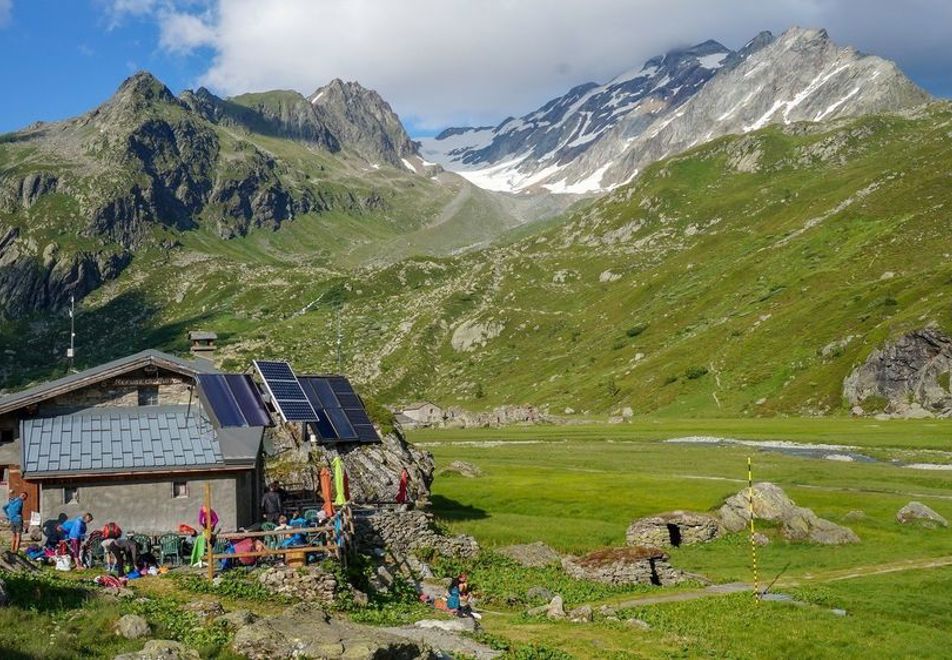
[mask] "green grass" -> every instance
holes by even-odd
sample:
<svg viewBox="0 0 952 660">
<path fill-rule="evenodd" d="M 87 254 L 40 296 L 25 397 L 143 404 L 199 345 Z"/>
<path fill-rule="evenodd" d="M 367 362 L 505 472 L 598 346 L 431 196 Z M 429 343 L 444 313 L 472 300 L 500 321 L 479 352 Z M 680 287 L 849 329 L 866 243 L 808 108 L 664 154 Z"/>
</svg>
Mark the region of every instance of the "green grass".
<svg viewBox="0 0 952 660">
<path fill-rule="evenodd" d="M 433 488 L 433 503 L 441 522 L 455 532 L 474 534 L 484 548 L 541 540 L 564 552 L 583 553 L 600 547 L 623 545 L 626 526 L 635 518 L 673 509 L 709 511 L 746 485 L 746 456 L 753 457 L 755 480 L 778 482 L 799 505 L 812 508 L 818 515 L 852 528 L 863 540 L 859 544 L 834 547 L 786 542 L 774 527 L 759 525 L 772 541 L 757 551 L 761 585 L 779 577 L 774 590 L 793 594 L 808 605 L 800 607 L 786 603 L 755 603 L 749 594 L 638 607 L 620 614 L 642 618 L 653 627 L 646 633 L 599 617 L 588 627 L 524 617 L 524 589 L 537 584 L 566 592 L 568 604 L 624 602 L 643 593 L 643 589 L 597 589 L 586 583 L 567 584 L 553 569 L 520 569 L 491 554 L 468 566 L 473 584 L 488 591 L 486 630 L 515 644 L 538 643 L 582 657 L 904 657 L 914 648 L 917 657 L 945 657 L 951 610 L 947 601 L 952 568 L 921 569 L 924 564 L 950 556 L 949 531 L 899 526 L 894 513 L 912 498 L 923 502 L 948 518 L 952 513 L 952 474 L 902 469 L 889 464 L 850 463 L 795 457 L 746 447 L 675 445 L 661 439 L 695 434 L 819 443 L 847 443 L 892 455 L 902 447 L 949 448 L 949 424 L 926 420 L 873 424 L 864 420 L 785 419 L 767 420 L 634 420 L 631 425 L 416 431 L 411 437 L 432 451 L 439 467 L 457 459 L 473 462 L 484 474 L 472 480 L 451 473 L 438 477 Z M 670 549 L 672 565 L 723 582 L 752 580 L 750 546 L 743 532 L 707 544 Z M 863 510 L 863 519 L 844 521 L 847 512 Z M 844 608 L 849 616 L 837 617 L 829 609 Z M 944 631 L 921 643 L 931 629 Z"/>
</svg>

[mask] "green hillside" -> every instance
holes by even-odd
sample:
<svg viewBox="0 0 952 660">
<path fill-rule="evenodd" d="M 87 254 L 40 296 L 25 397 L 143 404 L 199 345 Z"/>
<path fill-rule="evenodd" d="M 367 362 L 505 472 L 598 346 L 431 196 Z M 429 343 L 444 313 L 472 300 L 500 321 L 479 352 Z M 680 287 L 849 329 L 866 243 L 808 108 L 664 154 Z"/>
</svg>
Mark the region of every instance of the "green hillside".
<svg viewBox="0 0 952 660">
<path fill-rule="evenodd" d="M 632 183 L 555 224 L 489 249 L 452 258 L 416 258 L 350 272 L 304 256 L 334 238 L 320 228 L 324 219 L 295 221 L 276 255 L 254 235 L 223 243 L 197 233 L 178 249 L 139 254 L 124 274 L 88 299 L 82 318 L 85 359 L 90 361 L 147 345 L 183 350 L 186 329 L 213 328 L 223 337 L 224 359 L 236 365 L 261 354 L 286 357 L 300 369 L 336 369 L 335 306 L 342 305 L 343 369 L 382 400 L 426 398 L 471 408 L 527 403 L 548 405 L 551 411 L 602 414 L 625 408 L 670 416 L 843 413 L 842 378 L 884 339 L 930 323 L 952 328 L 952 242 L 947 231 L 952 193 L 952 106 L 942 103 L 908 116 L 875 116 L 828 125 L 791 125 L 720 139 L 651 166 Z M 360 224 L 354 235 L 373 232 L 374 223 Z M 55 339 L 48 332 L 42 341 L 52 353 Z M 5 332 L 24 332 L 26 326 L 7 325 Z"/>
</svg>

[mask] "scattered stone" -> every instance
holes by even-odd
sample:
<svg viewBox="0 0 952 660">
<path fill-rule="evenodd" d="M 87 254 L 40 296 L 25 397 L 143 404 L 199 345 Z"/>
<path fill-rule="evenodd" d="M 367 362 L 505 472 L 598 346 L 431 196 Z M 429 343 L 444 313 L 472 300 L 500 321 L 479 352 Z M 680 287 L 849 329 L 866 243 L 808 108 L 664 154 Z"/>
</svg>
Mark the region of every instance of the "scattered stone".
<svg viewBox="0 0 952 660">
<path fill-rule="evenodd" d="M 528 599 L 533 600 L 549 602 L 556 594 L 546 587 L 539 586 L 535 586 L 527 589 L 526 595 Z"/>
<path fill-rule="evenodd" d="M 259 582 L 272 593 L 289 596 L 305 602 L 314 602 L 324 604 L 329 604 L 334 602 L 337 596 L 338 584 L 336 577 L 320 565 L 310 565 L 301 569 L 292 568 L 287 566 L 276 566 L 265 569 L 258 577 Z"/>
<path fill-rule="evenodd" d="M 114 660 L 200 660 L 200 653 L 178 642 L 169 640 L 149 640 L 141 651 L 114 656 Z"/>
<path fill-rule="evenodd" d="M 753 540 L 756 545 L 760 546 L 764 546 L 769 544 L 769 538 L 764 534 L 760 532 L 756 532 L 753 536 Z"/>
<path fill-rule="evenodd" d="M 336 659 L 351 658 L 385 658 L 397 660 L 414 660 L 421 657 L 429 657 L 425 644 L 374 627 L 361 625 L 331 616 L 312 604 L 302 603 L 289 609 L 277 616 L 264 618 L 239 629 L 233 639 L 232 650 L 252 660 L 282 660 L 305 657 Z"/>
<path fill-rule="evenodd" d="M 482 470 L 477 466 L 468 462 L 459 460 L 455 460 L 438 472 L 440 475 L 455 474 L 468 478 L 477 478 L 483 475 Z"/>
<path fill-rule="evenodd" d="M 526 615 L 531 617 L 542 616 L 547 614 L 548 608 L 548 604 L 543 605 L 531 608 L 526 611 Z"/>
<path fill-rule="evenodd" d="M 608 618 L 617 616 L 617 611 L 613 607 L 606 605 L 601 605 L 598 610 L 599 615 Z"/>
<path fill-rule="evenodd" d="M 860 541 L 859 537 L 850 529 L 820 518 L 810 509 L 797 506 L 779 486 L 768 482 L 754 483 L 752 499 L 755 518 L 780 523 L 783 536 L 789 540 L 829 544 L 855 543 Z M 748 488 L 744 489 L 727 499 L 719 511 L 722 527 L 731 532 L 738 532 L 749 526 L 749 497 Z"/>
<path fill-rule="evenodd" d="M 681 511 L 673 511 L 643 518 L 633 521 L 626 532 L 626 541 L 629 546 L 677 547 L 684 545 L 708 542 L 717 538 L 720 534 L 720 526 L 717 518 L 710 514 Z"/>
<path fill-rule="evenodd" d="M 555 595 L 546 608 L 546 616 L 550 619 L 562 619 L 566 616 L 561 596 Z"/>
<path fill-rule="evenodd" d="M 151 632 L 149 624 L 143 617 L 133 614 L 128 614 L 121 617 L 116 624 L 116 633 L 127 639 L 137 639 L 148 636 Z"/>
<path fill-rule="evenodd" d="M 866 515 L 864 511 L 860 510 L 853 510 L 844 515 L 844 520 L 851 522 L 858 521 L 866 519 Z"/>
<path fill-rule="evenodd" d="M 209 599 L 199 599 L 183 606 L 183 609 L 196 614 L 205 621 L 221 616 L 224 612 L 224 608 L 218 601 Z"/>
<path fill-rule="evenodd" d="M 896 518 L 900 524 L 909 524 L 913 523 L 928 528 L 948 527 L 948 521 L 942 516 L 929 507 L 917 501 L 911 501 L 897 512 Z"/>
<path fill-rule="evenodd" d="M 628 584 L 661 585 L 670 585 L 679 583 L 685 580 L 682 572 L 671 567 L 668 561 L 668 555 L 660 548 L 648 546 L 629 547 L 596 551 L 582 557 L 564 557 L 562 561 L 563 569 L 573 578 L 618 585 Z"/>
<path fill-rule="evenodd" d="M 507 546 L 498 549 L 498 553 L 503 555 L 511 559 L 517 563 L 525 567 L 542 567 L 559 564 L 561 560 L 561 555 L 544 543 L 540 542 L 525 544 L 519 544 Z"/>
<path fill-rule="evenodd" d="M 829 611 L 833 614 L 837 616 L 847 616 L 847 612 L 845 609 L 837 608 L 833 608 Z"/>
<path fill-rule="evenodd" d="M 642 630 L 650 630 L 651 626 L 646 622 L 640 619 L 636 618 L 631 618 L 626 620 L 626 624 L 631 627 Z"/>
<path fill-rule="evenodd" d="M 449 632 L 474 632 L 478 627 L 475 618 L 468 617 L 458 617 L 451 619 L 427 619 L 418 621 L 414 624 L 416 628 L 433 629 L 437 629 Z"/>
<path fill-rule="evenodd" d="M 569 620 L 576 623 L 589 623 L 593 621 L 593 611 L 591 607 L 587 605 L 583 605 L 572 610 L 568 614 Z"/>
<path fill-rule="evenodd" d="M 258 618 L 258 616 L 247 610 L 240 609 L 229 612 L 219 617 L 217 621 L 223 622 L 224 624 L 233 629 L 238 629 L 244 626 L 254 623 Z"/>
</svg>

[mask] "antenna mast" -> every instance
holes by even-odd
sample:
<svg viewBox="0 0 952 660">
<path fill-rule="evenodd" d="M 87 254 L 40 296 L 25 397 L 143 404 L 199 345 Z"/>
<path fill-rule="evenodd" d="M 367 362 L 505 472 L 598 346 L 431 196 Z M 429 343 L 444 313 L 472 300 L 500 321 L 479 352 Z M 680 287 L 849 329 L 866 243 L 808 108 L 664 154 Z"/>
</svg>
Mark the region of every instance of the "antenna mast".
<svg viewBox="0 0 952 660">
<path fill-rule="evenodd" d="M 67 350 L 68 370 L 72 371 L 74 366 L 75 352 L 75 301 L 74 297 L 71 295 L 69 312 L 70 320 L 70 344 Z"/>
<path fill-rule="evenodd" d="M 341 314 L 341 306 L 339 303 L 336 307 L 337 343 L 337 370 L 338 374 L 342 373 L 342 355 L 341 351 L 342 341 Z"/>
</svg>

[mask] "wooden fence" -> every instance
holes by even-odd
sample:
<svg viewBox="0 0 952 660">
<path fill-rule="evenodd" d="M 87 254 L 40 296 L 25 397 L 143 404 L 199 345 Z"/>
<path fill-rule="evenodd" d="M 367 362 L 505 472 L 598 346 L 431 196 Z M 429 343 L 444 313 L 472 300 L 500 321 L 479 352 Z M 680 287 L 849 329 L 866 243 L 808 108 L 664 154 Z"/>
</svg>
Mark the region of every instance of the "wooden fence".
<svg viewBox="0 0 952 660">
<path fill-rule="evenodd" d="M 346 564 L 347 554 L 353 550 L 352 540 L 354 532 L 352 511 L 348 504 L 338 508 L 334 516 L 319 526 L 265 531 L 220 533 L 214 536 L 219 539 L 234 540 L 251 538 L 282 537 L 304 535 L 308 537 L 322 536 L 331 542 L 284 548 L 269 548 L 259 551 L 232 553 L 215 553 L 213 549 L 211 521 L 211 515 L 205 515 L 205 526 L 203 532 L 206 544 L 206 556 L 209 580 L 214 578 L 215 560 L 268 557 L 287 555 L 298 557 L 303 561 L 308 553 L 323 552 Z M 206 483 L 204 500 L 206 512 L 212 511 L 211 490 L 210 484 Z M 341 524 L 340 541 L 336 528 L 336 521 L 339 517 Z"/>
</svg>

